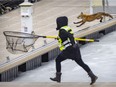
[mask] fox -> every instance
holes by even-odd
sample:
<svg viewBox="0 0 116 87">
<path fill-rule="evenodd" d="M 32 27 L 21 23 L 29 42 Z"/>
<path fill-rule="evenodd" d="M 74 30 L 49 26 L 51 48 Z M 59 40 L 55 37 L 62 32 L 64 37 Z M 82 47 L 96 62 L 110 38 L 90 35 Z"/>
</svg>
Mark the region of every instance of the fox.
<svg viewBox="0 0 116 87">
<path fill-rule="evenodd" d="M 82 20 L 78 22 L 74 22 L 72 23 L 77 24 L 82 23 L 76 27 L 79 27 L 84 24 L 84 23 L 93 21 L 97 19 L 98 21 L 100 18 L 100 22 L 102 22 L 104 16 L 106 16 L 112 19 L 113 19 L 113 16 L 108 13 L 102 12 L 100 12 L 88 15 L 83 13 L 82 11 L 81 14 L 76 18 L 81 19 L 82 19 Z"/>
</svg>

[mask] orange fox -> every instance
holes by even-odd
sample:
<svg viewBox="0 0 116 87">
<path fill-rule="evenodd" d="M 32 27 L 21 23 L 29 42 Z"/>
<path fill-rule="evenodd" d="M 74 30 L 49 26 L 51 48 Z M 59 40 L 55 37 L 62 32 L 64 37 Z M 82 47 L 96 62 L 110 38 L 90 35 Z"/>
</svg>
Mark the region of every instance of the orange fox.
<svg viewBox="0 0 116 87">
<path fill-rule="evenodd" d="M 82 23 L 76 27 L 78 27 L 82 25 L 86 22 L 90 22 L 95 20 L 96 19 L 100 19 L 100 22 L 102 22 L 104 16 L 107 16 L 113 19 L 113 16 L 109 14 L 104 12 L 100 12 L 93 14 L 89 15 L 83 14 L 83 12 L 81 12 L 81 14 L 76 18 L 81 19 L 82 19 L 82 20 L 78 22 L 74 22 L 74 24 L 77 24 Z"/>
</svg>

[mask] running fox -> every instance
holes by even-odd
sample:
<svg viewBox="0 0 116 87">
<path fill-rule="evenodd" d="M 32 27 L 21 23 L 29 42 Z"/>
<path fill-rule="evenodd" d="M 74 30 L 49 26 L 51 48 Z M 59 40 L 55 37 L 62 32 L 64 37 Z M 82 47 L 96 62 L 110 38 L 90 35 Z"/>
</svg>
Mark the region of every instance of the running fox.
<svg viewBox="0 0 116 87">
<path fill-rule="evenodd" d="M 77 18 L 79 19 L 83 19 L 82 20 L 78 22 L 74 22 L 74 24 L 77 24 L 82 23 L 76 27 L 78 27 L 82 25 L 86 22 L 90 22 L 95 20 L 96 19 L 100 19 L 100 22 L 102 22 L 103 18 L 103 16 L 107 16 L 113 19 L 113 16 L 107 13 L 103 12 L 99 12 L 94 14 L 88 15 L 87 15 L 82 12 L 81 13 Z"/>
</svg>

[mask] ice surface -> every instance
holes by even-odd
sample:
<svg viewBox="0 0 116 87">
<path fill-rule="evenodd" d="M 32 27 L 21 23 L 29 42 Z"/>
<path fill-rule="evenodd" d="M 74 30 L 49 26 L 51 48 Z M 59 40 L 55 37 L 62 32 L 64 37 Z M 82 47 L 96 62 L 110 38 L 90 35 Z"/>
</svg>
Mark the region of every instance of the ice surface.
<svg viewBox="0 0 116 87">
<path fill-rule="evenodd" d="M 93 42 L 85 45 L 80 48 L 82 56 L 82 57 L 84 61 L 92 70 L 99 78 L 98 78 L 97 82 L 116 82 L 116 31 L 113 32 L 108 34 L 100 38 L 100 42 Z M 48 78 L 56 76 L 55 75 L 55 62 L 53 59 L 52 61 L 42 64 L 42 66 L 37 68 L 33 70 L 28 71 L 24 73 L 20 74 L 21 75 L 12 82 L 15 82 L 48 82 L 53 82 Z M 78 65 L 73 61 L 68 59 L 62 62 L 62 82 L 90 82 L 90 79 L 85 71 Z"/>
</svg>

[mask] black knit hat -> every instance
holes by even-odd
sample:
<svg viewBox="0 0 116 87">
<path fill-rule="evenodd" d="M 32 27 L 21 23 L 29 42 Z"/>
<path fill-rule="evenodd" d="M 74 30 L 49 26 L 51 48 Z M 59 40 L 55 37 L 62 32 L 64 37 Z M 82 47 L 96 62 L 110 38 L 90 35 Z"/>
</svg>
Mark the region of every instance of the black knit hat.
<svg viewBox="0 0 116 87">
<path fill-rule="evenodd" d="M 69 25 L 68 24 L 68 18 L 65 16 L 60 16 L 62 17 L 58 17 L 56 20 L 57 27 L 56 30 L 59 30 L 61 27 Z"/>
</svg>

